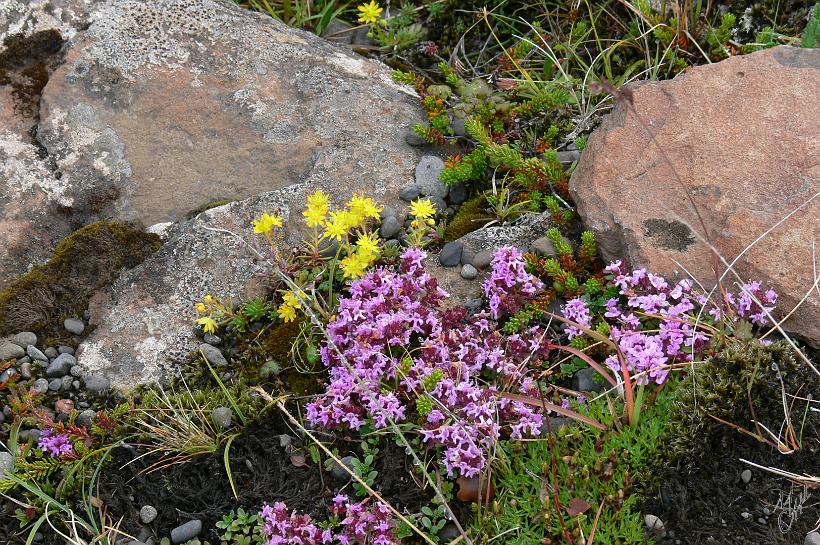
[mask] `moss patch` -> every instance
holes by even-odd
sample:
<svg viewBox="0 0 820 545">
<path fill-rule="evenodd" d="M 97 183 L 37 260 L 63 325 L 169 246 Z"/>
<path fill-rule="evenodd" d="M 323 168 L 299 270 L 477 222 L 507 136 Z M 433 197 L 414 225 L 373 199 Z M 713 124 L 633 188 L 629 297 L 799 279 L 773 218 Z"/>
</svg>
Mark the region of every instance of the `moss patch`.
<svg viewBox="0 0 820 545">
<path fill-rule="evenodd" d="M 65 238 L 58 244 L 51 260 L 46 265 L 38 266 L 9 285 L 0 294 L 0 334 L 10 334 L 21 331 L 33 331 L 43 338 L 50 339 L 54 342 L 69 340 L 61 322 L 68 317 L 81 316 L 88 306 L 89 299 L 95 291 L 105 287 L 115 280 L 122 268 L 133 268 L 161 246 L 161 241 L 157 235 L 145 233 L 129 225 L 110 221 L 101 221 L 81 228 Z"/>
<path fill-rule="evenodd" d="M 479 195 L 463 203 L 455 215 L 446 227 L 444 237 L 445 242 L 456 240 L 467 234 L 480 228 L 490 221 L 488 214 L 485 209 L 488 204 L 484 195 Z"/>
</svg>

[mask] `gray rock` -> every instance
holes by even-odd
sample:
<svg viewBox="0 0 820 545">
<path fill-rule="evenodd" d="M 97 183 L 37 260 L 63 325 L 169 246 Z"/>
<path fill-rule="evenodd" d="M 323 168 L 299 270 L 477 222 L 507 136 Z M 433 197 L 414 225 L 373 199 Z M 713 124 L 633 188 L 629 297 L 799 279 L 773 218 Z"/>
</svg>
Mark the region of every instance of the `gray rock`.
<svg viewBox="0 0 820 545">
<path fill-rule="evenodd" d="M 463 265 L 472 264 L 473 260 L 475 257 L 476 253 L 473 249 L 468 247 L 464 247 L 462 252 L 461 259 L 461 264 Z"/>
<path fill-rule="evenodd" d="M 85 325 L 82 320 L 75 318 L 69 318 L 64 321 L 64 328 L 69 332 L 75 335 L 81 335 L 85 329 Z"/>
<path fill-rule="evenodd" d="M 338 241 L 334 240 L 323 239 L 319 243 L 318 248 L 320 256 L 325 257 L 331 257 L 335 256 L 338 252 L 340 246 Z"/>
<path fill-rule="evenodd" d="M 227 366 L 228 362 L 220 350 L 212 345 L 205 343 L 201 343 L 199 346 L 199 351 L 204 355 L 208 362 L 217 367 L 223 366 Z"/>
<path fill-rule="evenodd" d="M 77 362 L 73 355 L 67 354 L 61 354 L 49 364 L 46 370 L 46 377 L 51 378 L 64 376 L 69 373 L 71 369 Z"/>
<path fill-rule="evenodd" d="M 462 266 L 461 273 L 461 277 L 467 280 L 473 280 L 477 278 L 480 272 L 471 264 L 467 264 Z"/>
<path fill-rule="evenodd" d="M 194 519 L 183 524 L 171 530 L 171 541 L 175 544 L 183 543 L 199 536 L 202 530 L 202 521 L 198 519 Z"/>
<path fill-rule="evenodd" d="M 59 354 L 58 350 L 53 347 L 47 347 L 43 352 L 49 359 L 50 360 L 57 357 Z"/>
<path fill-rule="evenodd" d="M 204 342 L 213 346 L 217 346 L 222 343 L 222 339 L 221 338 L 215 335 L 208 333 L 206 333 L 203 337 Z"/>
<path fill-rule="evenodd" d="M 19 365 L 21 365 L 25 363 L 30 363 L 32 360 L 32 358 L 28 356 L 24 356 L 24 357 L 18 359 L 16 363 Z"/>
<path fill-rule="evenodd" d="M 600 392 L 604 390 L 606 386 L 605 382 L 595 377 L 599 377 L 598 373 L 591 367 L 587 367 L 576 372 L 573 376 L 572 381 L 573 389 L 580 392 Z"/>
<path fill-rule="evenodd" d="M 31 391 L 37 394 L 43 394 L 49 390 L 49 381 L 44 378 L 39 378 L 34 381 L 31 387 Z"/>
<path fill-rule="evenodd" d="M 398 235 L 402 227 L 397 218 L 393 216 L 387 216 L 382 222 L 380 228 L 380 236 L 384 239 L 391 239 Z"/>
<path fill-rule="evenodd" d="M 0 343 L 0 361 L 15 359 L 14 360 L 25 356 L 25 352 L 24 348 L 14 343 L 7 340 L 2 340 Z"/>
<path fill-rule="evenodd" d="M 45 354 L 33 345 L 29 345 L 26 349 L 27 355 L 34 360 L 44 361 L 47 362 L 48 358 Z"/>
<path fill-rule="evenodd" d="M 57 353 L 62 354 L 66 353 L 67 354 L 74 355 L 75 353 L 75 349 L 69 346 L 62 345 L 57 348 Z M 56 357 L 56 353 L 55 356 L 53 357 Z"/>
<path fill-rule="evenodd" d="M 570 150 L 566 151 L 561 151 L 557 152 L 558 160 L 562 163 L 566 164 L 570 164 L 580 159 L 581 153 L 576 150 Z"/>
<path fill-rule="evenodd" d="M 75 379 L 75 380 L 72 381 L 72 389 L 77 390 L 79 390 L 81 383 L 80 381 Z"/>
<path fill-rule="evenodd" d="M 17 374 L 17 370 L 13 367 L 11 367 L 0 373 L 0 383 L 2 383 L 8 380 L 13 376 Z"/>
<path fill-rule="evenodd" d="M 441 215 L 445 212 L 447 208 L 447 204 L 441 197 L 435 196 L 426 197 L 432 204 L 436 211 L 437 215 Z"/>
<path fill-rule="evenodd" d="M 421 191 L 419 187 L 415 184 L 406 187 L 401 190 L 398 197 L 402 200 L 409 202 L 415 201 L 417 199 L 421 196 Z"/>
<path fill-rule="evenodd" d="M 214 424 L 217 428 L 227 429 L 231 426 L 233 414 L 231 409 L 227 407 L 217 407 L 212 411 L 211 415 L 211 419 Z"/>
<path fill-rule="evenodd" d="M 422 136 L 418 134 L 410 128 L 405 135 L 405 139 L 406 143 L 412 146 L 416 147 L 423 146 L 428 144 L 427 140 Z"/>
<path fill-rule="evenodd" d="M 467 194 L 467 189 L 463 183 L 459 182 L 451 186 L 449 190 L 448 199 L 450 203 L 455 205 L 462 204 L 466 200 Z"/>
<path fill-rule="evenodd" d="M 63 383 L 62 378 L 52 378 L 48 383 L 48 390 L 55 392 L 59 392 L 62 387 Z"/>
<path fill-rule="evenodd" d="M 647 514 L 644 518 L 645 523 L 647 530 L 651 532 L 656 536 L 660 538 L 665 537 L 666 533 L 665 525 L 662 520 L 658 517 L 652 514 Z"/>
<path fill-rule="evenodd" d="M 391 217 L 399 218 L 399 214 L 395 207 L 388 205 L 384 206 L 379 214 L 379 220 L 383 222 L 386 218 Z"/>
<path fill-rule="evenodd" d="M 32 332 L 20 332 L 13 336 L 14 337 L 10 340 L 14 343 L 23 348 L 25 348 L 31 345 L 36 346 L 38 340 L 36 334 Z"/>
<path fill-rule="evenodd" d="M 541 237 L 532 242 L 530 246 L 530 251 L 540 256 L 545 257 L 556 257 L 556 252 L 552 243 L 548 237 Z"/>
<path fill-rule="evenodd" d="M 12 471 L 14 466 L 14 459 L 12 455 L 8 452 L 0 451 L 0 481 L 4 478 L 6 473 Z"/>
<path fill-rule="evenodd" d="M 804 541 L 804 545 L 820 545 L 820 532 L 814 531 L 807 534 Z"/>
<path fill-rule="evenodd" d="M 73 365 L 70 370 L 70 374 L 74 377 L 78 378 L 82 378 L 84 376 L 84 372 L 83 368 L 79 365 Z"/>
<path fill-rule="evenodd" d="M 746 469 L 741 472 L 740 477 L 744 484 L 748 484 L 751 481 L 752 477 L 752 472 L 748 469 Z"/>
<path fill-rule="evenodd" d="M 18 437 L 21 442 L 34 443 L 38 443 L 40 438 L 41 432 L 39 429 L 29 429 L 20 431 Z"/>
<path fill-rule="evenodd" d="M 111 388 L 111 382 L 106 376 L 93 374 L 85 377 L 84 381 L 86 390 L 90 393 L 96 395 L 100 395 L 108 392 Z"/>
<path fill-rule="evenodd" d="M 483 270 L 489 267 L 491 263 L 493 258 L 494 250 L 490 249 L 486 249 L 480 251 L 476 253 L 472 263 L 474 267 L 479 270 Z"/>
<path fill-rule="evenodd" d="M 77 420 L 78 423 L 83 426 L 90 427 L 96 419 L 96 412 L 91 409 L 85 409 L 78 415 Z"/>
<path fill-rule="evenodd" d="M 70 390 L 73 385 L 74 379 L 71 375 L 67 375 L 60 378 L 61 386 L 61 390 L 66 391 Z"/>
<path fill-rule="evenodd" d="M 149 524 L 155 520 L 158 514 L 157 509 L 150 505 L 145 505 L 141 507 L 139 513 L 139 517 L 142 523 Z"/>
<path fill-rule="evenodd" d="M 340 482 L 346 482 L 350 480 L 350 474 L 344 467 L 345 467 L 352 471 L 353 469 L 352 461 L 354 460 L 354 456 L 344 456 L 341 460 L 343 467 L 334 462 L 330 471 L 332 477 Z"/>
<path fill-rule="evenodd" d="M 31 368 L 32 364 L 29 362 L 25 362 L 20 365 L 20 373 L 22 378 L 27 380 L 32 378 L 32 373 Z"/>
<path fill-rule="evenodd" d="M 462 251 L 463 251 L 463 243 L 456 241 L 447 243 L 443 246 L 438 255 L 438 260 L 441 265 L 445 267 L 454 267 L 460 263 Z"/>
<path fill-rule="evenodd" d="M 415 177 L 416 185 L 419 189 L 422 196 L 446 198 L 449 192 L 449 187 L 438 179 L 444 166 L 444 162 L 441 158 L 430 155 L 422 157 L 417 166 L 415 172 Z"/>
<path fill-rule="evenodd" d="M 451 123 L 451 127 L 453 131 L 456 136 L 467 136 L 467 132 L 465 126 L 466 118 L 462 117 L 455 117 Z"/>
</svg>

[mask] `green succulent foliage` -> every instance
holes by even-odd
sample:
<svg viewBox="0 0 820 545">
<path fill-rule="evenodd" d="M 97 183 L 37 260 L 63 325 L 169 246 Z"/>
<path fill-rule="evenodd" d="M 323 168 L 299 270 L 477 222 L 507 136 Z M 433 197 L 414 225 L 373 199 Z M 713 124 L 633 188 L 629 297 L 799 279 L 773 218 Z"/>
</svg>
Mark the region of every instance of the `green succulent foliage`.
<svg viewBox="0 0 820 545">
<path fill-rule="evenodd" d="M 375 445 L 375 441 L 363 441 L 362 446 L 363 454 L 361 458 L 353 458 L 351 464 L 353 472 L 369 486 L 373 486 L 378 476 L 378 472 L 374 467 L 375 460 L 380 450 Z M 353 482 L 352 486 L 356 492 L 361 497 L 365 497 L 369 496 L 369 492 L 364 486 L 357 482 Z"/>
<path fill-rule="evenodd" d="M 231 545 L 261 545 L 265 540 L 262 532 L 263 528 L 263 520 L 257 513 L 248 513 L 241 507 L 223 516 L 222 520 L 215 524 L 216 528 L 220 531 L 220 539 Z"/>
<path fill-rule="evenodd" d="M 724 45 L 732 39 L 732 30 L 736 22 L 736 16 L 731 13 L 727 13 L 722 16 L 720 25 L 716 27 L 711 27 L 706 36 L 707 42 L 710 48 L 710 52 L 713 57 L 720 58 L 728 57 L 729 54 Z"/>
</svg>

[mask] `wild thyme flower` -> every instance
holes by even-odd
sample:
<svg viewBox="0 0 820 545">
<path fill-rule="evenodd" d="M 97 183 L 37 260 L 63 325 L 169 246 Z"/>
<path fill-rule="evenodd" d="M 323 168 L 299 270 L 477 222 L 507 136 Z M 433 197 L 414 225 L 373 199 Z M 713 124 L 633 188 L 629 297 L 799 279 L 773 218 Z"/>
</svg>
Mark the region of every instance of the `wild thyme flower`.
<svg viewBox="0 0 820 545">
<path fill-rule="evenodd" d="M 289 514 L 285 503 L 277 502 L 272 506 L 265 504 L 260 514 L 264 522 L 263 529 L 263 534 L 266 539 L 265 545 L 320 545 L 333 543 L 333 535 L 329 529 L 323 530 L 316 526 L 309 515 L 298 515 L 294 512 Z"/>
<path fill-rule="evenodd" d="M 492 271 L 482 287 L 489 302 L 490 311 L 493 318 L 498 319 L 502 313 L 515 313 L 530 299 L 543 288 L 543 283 L 536 277 L 526 272 L 525 267 L 526 263 L 521 252 L 513 247 L 502 247 L 495 252 L 492 262 Z"/>
<path fill-rule="evenodd" d="M 399 545 L 399 540 L 395 535 L 392 511 L 381 500 L 369 505 L 369 498 L 357 503 L 352 503 L 347 495 L 340 494 L 333 498 L 331 509 L 334 515 L 340 518 L 339 529 L 335 537 L 342 545 L 368 544 L 379 545 Z"/>
<path fill-rule="evenodd" d="M 575 298 L 567 302 L 562 309 L 562 313 L 565 318 L 585 327 L 591 327 L 591 317 L 589 309 L 585 301 L 579 298 Z M 574 326 L 568 326 L 566 330 L 568 337 L 570 340 L 583 334 L 582 331 Z"/>
<path fill-rule="evenodd" d="M 57 433 L 51 428 L 47 428 L 41 431 L 38 447 L 44 452 L 53 457 L 59 457 L 66 454 L 70 454 L 74 452 L 73 446 L 67 433 Z"/>
</svg>

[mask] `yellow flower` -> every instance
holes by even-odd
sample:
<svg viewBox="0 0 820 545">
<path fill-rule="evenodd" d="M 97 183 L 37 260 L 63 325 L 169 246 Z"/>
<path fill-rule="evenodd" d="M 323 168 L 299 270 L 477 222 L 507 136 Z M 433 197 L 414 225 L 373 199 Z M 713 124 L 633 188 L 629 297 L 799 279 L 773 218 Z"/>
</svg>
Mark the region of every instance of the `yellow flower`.
<svg viewBox="0 0 820 545">
<path fill-rule="evenodd" d="M 303 213 L 307 227 L 320 227 L 324 225 L 326 221 L 326 216 L 327 212 L 320 209 L 314 208 L 307 208 Z"/>
<path fill-rule="evenodd" d="M 360 197 L 354 193 L 350 201 L 347 205 L 350 209 L 352 214 L 360 220 L 356 222 L 357 226 L 364 218 L 370 218 L 379 219 L 379 215 L 383 208 L 383 207 L 377 204 L 372 198 Z"/>
<path fill-rule="evenodd" d="M 202 326 L 203 331 L 206 333 L 212 334 L 216 331 L 217 325 L 215 320 L 209 316 L 203 316 L 196 320 L 196 323 Z"/>
<path fill-rule="evenodd" d="M 367 262 L 363 261 L 360 255 L 355 253 L 342 260 L 340 264 L 345 278 L 350 278 L 354 279 L 362 276 L 367 266 Z"/>
<path fill-rule="evenodd" d="M 330 212 L 331 220 L 325 224 L 325 231 L 324 236 L 327 238 L 334 238 L 340 241 L 347 235 L 349 230 L 353 225 L 350 224 L 351 216 L 349 211 L 343 211 L 339 212 Z"/>
<path fill-rule="evenodd" d="M 284 293 L 283 298 L 284 304 L 291 306 L 295 309 L 302 308 L 301 304 L 300 299 L 305 297 L 305 292 L 301 291 L 297 294 L 291 291 Z"/>
<path fill-rule="evenodd" d="M 368 24 L 377 22 L 381 13 L 384 10 L 373 0 L 368 3 L 359 5 L 357 8 L 359 15 L 358 21 L 361 23 Z"/>
<path fill-rule="evenodd" d="M 206 308 L 204 304 L 202 303 L 197 303 L 195 306 L 197 312 L 200 313 L 204 313 L 206 310 Z"/>
<path fill-rule="evenodd" d="M 410 214 L 417 218 L 426 219 L 432 218 L 437 211 L 429 199 L 418 199 L 411 203 L 411 207 Z"/>
<path fill-rule="evenodd" d="M 276 227 L 283 227 L 283 221 L 281 217 L 275 214 L 271 215 L 265 212 L 261 217 L 253 221 L 253 229 L 255 233 L 260 234 L 267 235 Z"/>
<path fill-rule="evenodd" d="M 377 254 L 379 240 L 378 236 L 374 231 L 368 234 L 359 236 L 356 245 L 359 253 L 373 255 Z"/>
<path fill-rule="evenodd" d="M 205 304 L 210 304 L 213 302 L 213 298 L 210 294 L 206 294 L 206 295 L 203 300 Z"/>
<path fill-rule="evenodd" d="M 317 210 L 322 210 L 325 214 L 329 209 L 329 195 L 317 190 L 316 192 L 309 196 L 307 201 L 308 209 Z"/>
<path fill-rule="evenodd" d="M 295 308 L 288 304 L 284 303 L 279 307 L 277 312 L 280 318 L 285 322 L 293 322 L 296 318 L 296 313 Z"/>
</svg>

